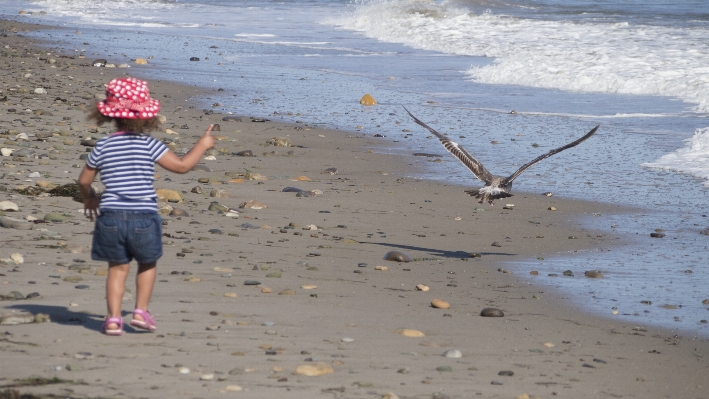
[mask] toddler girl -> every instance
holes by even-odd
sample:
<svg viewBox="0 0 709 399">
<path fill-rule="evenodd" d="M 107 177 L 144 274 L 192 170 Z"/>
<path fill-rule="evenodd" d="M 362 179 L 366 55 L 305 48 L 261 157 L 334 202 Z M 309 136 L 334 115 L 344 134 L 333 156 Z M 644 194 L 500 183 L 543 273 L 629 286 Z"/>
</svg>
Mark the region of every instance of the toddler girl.
<svg viewBox="0 0 709 399">
<path fill-rule="evenodd" d="M 156 163 L 171 172 L 186 173 L 196 165 L 206 150 L 214 146 L 210 126 L 189 152 L 182 157 L 178 157 L 161 142 L 145 133 L 159 128 L 158 115 L 160 103 L 151 97 L 146 82 L 129 77 L 113 79 L 106 87 L 106 100 L 98 102 L 96 107 L 89 116 L 89 120 L 94 120 L 99 125 L 113 121 L 118 131 L 97 141 L 79 177 L 79 186 L 84 202 L 84 213 L 93 221 L 96 216 L 91 255 L 93 260 L 107 261 L 109 268 L 106 283 L 106 296 L 108 312 L 102 331 L 108 335 L 122 335 L 121 304 L 130 261 L 134 259 L 139 263 L 136 278 L 136 305 L 130 325 L 144 330 L 155 331 L 157 327 L 148 310 L 148 306 L 156 276 L 156 262 L 162 255 L 162 221 L 157 212 L 157 196 L 153 184 Z M 98 172 L 105 188 L 99 201 L 91 186 Z"/>
</svg>

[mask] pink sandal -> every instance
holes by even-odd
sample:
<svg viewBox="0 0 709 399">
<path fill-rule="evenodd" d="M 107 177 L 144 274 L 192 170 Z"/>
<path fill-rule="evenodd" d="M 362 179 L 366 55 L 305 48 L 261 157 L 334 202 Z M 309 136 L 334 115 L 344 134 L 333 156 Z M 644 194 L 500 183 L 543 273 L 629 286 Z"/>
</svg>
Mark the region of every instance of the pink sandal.
<svg viewBox="0 0 709 399">
<path fill-rule="evenodd" d="M 133 312 L 134 316 L 130 323 L 130 325 L 138 328 L 143 329 L 150 331 L 156 331 L 157 327 L 155 322 L 150 315 L 149 311 L 137 308 Z M 141 316 L 143 320 L 139 320 L 135 318 L 135 315 Z"/>
<path fill-rule="evenodd" d="M 122 328 L 123 324 L 123 321 L 121 317 L 107 317 L 103 325 L 103 330 L 104 334 L 114 336 L 120 336 L 123 332 Z M 111 324 L 116 324 L 118 327 L 114 329 L 110 329 L 107 327 Z"/>
</svg>

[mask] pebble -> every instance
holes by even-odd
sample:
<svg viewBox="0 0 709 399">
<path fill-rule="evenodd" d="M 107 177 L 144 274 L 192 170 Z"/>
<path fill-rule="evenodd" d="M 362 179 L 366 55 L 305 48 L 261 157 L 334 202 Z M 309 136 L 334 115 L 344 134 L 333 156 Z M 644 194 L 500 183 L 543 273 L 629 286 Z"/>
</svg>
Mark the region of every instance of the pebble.
<svg viewBox="0 0 709 399">
<path fill-rule="evenodd" d="M 35 317 L 33 314 L 26 312 L 17 312 L 13 313 L 6 313 L 0 314 L 0 325 L 13 325 L 33 323 L 35 322 Z"/>
<path fill-rule="evenodd" d="M 338 169 L 334 167 L 333 167 L 325 169 L 320 173 L 325 174 L 334 175 L 338 174 Z"/>
<path fill-rule="evenodd" d="M 450 350 L 446 350 L 442 355 L 443 357 L 450 358 L 462 358 L 462 353 L 460 350 L 456 349 L 452 349 Z"/>
<path fill-rule="evenodd" d="M 360 104 L 366 106 L 371 106 L 376 105 L 377 102 L 376 101 L 370 94 L 365 94 L 360 100 Z"/>
<path fill-rule="evenodd" d="M 205 381 L 210 381 L 214 380 L 215 376 L 214 374 L 204 374 L 200 376 L 200 380 Z"/>
<path fill-rule="evenodd" d="M 431 306 L 435 308 L 442 309 L 448 309 L 450 308 L 450 304 L 446 301 L 439 299 L 433 299 L 431 302 Z"/>
<path fill-rule="evenodd" d="M 431 289 L 427 286 L 423 284 L 419 284 L 416 286 L 416 290 L 426 292 L 430 290 Z"/>
<path fill-rule="evenodd" d="M 390 251 L 385 254 L 384 259 L 385 260 L 389 261 L 406 262 L 411 262 L 414 260 L 410 256 L 402 252 L 398 251 Z"/>
<path fill-rule="evenodd" d="M 601 272 L 597 270 L 591 270 L 585 272 L 585 276 L 588 278 L 603 278 L 603 276 Z"/>
<path fill-rule="evenodd" d="M 278 295 L 294 295 L 296 294 L 294 290 L 290 289 L 286 289 L 279 292 Z"/>
<path fill-rule="evenodd" d="M 271 293 L 272 291 L 272 289 L 267 287 L 263 287 L 261 291 L 261 293 Z"/>
<path fill-rule="evenodd" d="M 0 219 L 0 225 L 5 228 L 9 228 L 19 230 L 33 230 L 34 224 L 21 219 L 11 218 L 13 217 L 2 216 Z"/>
<path fill-rule="evenodd" d="M 350 343 L 356 341 L 352 338 L 348 337 L 345 337 L 341 339 L 341 342 L 346 343 Z"/>
<path fill-rule="evenodd" d="M 375 266 L 375 270 L 382 271 L 386 271 L 389 269 L 385 266 Z"/>
<path fill-rule="evenodd" d="M 504 314 L 502 310 L 494 308 L 485 308 L 481 311 L 480 315 L 484 317 L 504 317 Z"/>
<path fill-rule="evenodd" d="M 400 329 L 396 331 L 402 335 L 408 337 L 425 337 L 424 333 L 420 331 L 411 329 Z"/>
<path fill-rule="evenodd" d="M 215 188 L 210 191 L 210 197 L 219 198 L 230 198 L 230 194 L 229 193 L 226 189 L 220 188 Z"/>
<path fill-rule="evenodd" d="M 267 207 L 268 206 L 256 200 L 251 200 L 247 202 L 242 202 L 239 206 L 239 208 L 246 209 L 254 209 L 258 210 L 259 209 L 266 209 Z"/>
<path fill-rule="evenodd" d="M 309 377 L 325 375 L 334 372 L 333 368 L 325 363 L 315 363 L 313 364 L 301 365 L 296 368 L 295 374 L 298 375 L 309 376 Z"/>
<path fill-rule="evenodd" d="M 61 222 L 63 221 L 65 217 L 60 213 L 54 212 L 49 212 L 51 213 L 47 213 L 44 217 L 44 220 L 50 222 Z"/>
<path fill-rule="evenodd" d="M 179 373 L 182 374 L 188 374 L 190 373 L 190 369 L 186 367 L 180 367 L 178 370 Z"/>
<path fill-rule="evenodd" d="M 436 371 L 441 372 L 451 372 L 453 371 L 451 366 L 440 366 L 436 368 Z"/>
<path fill-rule="evenodd" d="M 225 387 L 223 391 L 224 392 L 240 392 L 244 390 L 244 388 L 238 385 L 230 385 L 226 387 Z"/>
<path fill-rule="evenodd" d="M 261 283 L 259 281 L 253 280 L 246 280 L 244 283 L 244 285 L 260 285 Z"/>
</svg>

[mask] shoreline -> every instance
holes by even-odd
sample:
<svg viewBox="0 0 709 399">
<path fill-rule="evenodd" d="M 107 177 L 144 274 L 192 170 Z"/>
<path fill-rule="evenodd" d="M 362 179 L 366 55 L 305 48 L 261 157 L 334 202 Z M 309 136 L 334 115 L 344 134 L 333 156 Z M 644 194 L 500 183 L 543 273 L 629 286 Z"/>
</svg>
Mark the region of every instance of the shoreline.
<svg viewBox="0 0 709 399">
<path fill-rule="evenodd" d="M 705 385 L 707 339 L 682 339 L 674 331 L 595 316 L 564 304 L 563 294 L 543 292 L 528 280 L 499 270 L 501 263 L 517 256 L 525 258 L 612 245 L 611 239 L 585 229 L 578 220 L 581 214 L 608 213 L 621 207 L 521 193 L 510 199 L 515 210 L 491 209 L 470 214 L 476 203 L 454 185 L 401 177 L 410 167 L 422 167 L 428 159 L 375 153 L 379 142 L 358 133 L 270 122 L 226 122 L 218 115 L 183 106 L 189 98 L 206 90 L 151 80 L 151 91 L 163 104 L 163 115 L 188 147 L 210 122 L 221 124 L 216 160 L 204 162 L 214 171 L 174 175 L 159 169 L 155 187 L 184 190 L 185 202 L 177 205 L 192 216 L 169 219 L 164 231 L 168 236 L 153 303 L 160 330 L 154 336 L 128 332 L 116 340 L 99 334 L 103 311 L 102 277 L 95 274 L 106 265 L 91 261 L 86 250 L 92 225 L 76 212 L 82 205 L 63 197 L 30 197 L 3 191 L 0 198 L 21 205 L 13 217 L 37 216 L 59 209 L 69 216 L 63 223 L 39 224 L 30 232 L 0 228 L 5 245 L 3 259 L 16 251 L 26 257 L 20 273 L 9 272 L 16 266 L 0 265 L 2 293 L 38 291 L 40 298 L 2 302 L 3 308 L 49 314 L 53 322 L 2 327 L 8 338 L 0 342 L 4 357 L 0 386 L 31 375 L 86 381 L 88 385 L 71 385 L 74 394 L 96 396 L 122 392 L 128 397 L 180 395 L 216 396 L 229 385 L 240 385 L 254 398 L 286 393 L 300 397 L 329 396 L 342 385 L 345 395 L 394 392 L 402 398 L 439 393 L 452 397 L 488 396 L 594 397 L 599 390 L 613 395 L 676 396 L 708 397 Z M 5 85 L 29 72 L 52 83 L 46 99 L 32 100 L 33 76 L 17 83 L 29 93 L 12 93 L 3 113 L 3 130 L 17 130 L 5 109 L 52 109 L 33 123 L 31 113 L 21 117 L 26 133 L 58 128 L 55 142 L 37 144 L 41 150 L 64 146 L 45 166 L 37 160 L 5 161 L 7 186 L 23 184 L 29 171 L 42 171 L 54 183 L 69 182 L 79 174 L 80 138 L 110 131 L 109 127 L 92 134 L 81 110 L 65 102 L 88 103 L 87 92 L 99 93 L 110 73 L 137 72 L 76 65 L 90 62 L 58 58 L 56 68 L 18 50 L 17 59 L 6 58 Z M 236 221 L 205 210 L 212 200 L 234 209 L 252 198 L 268 205 L 268 209 L 244 210 Z M 317 378 L 292 375 L 297 365 L 326 362 L 335 372 Z M 227 188 L 232 198 L 215 198 L 189 193 L 197 184 L 204 189 Z M 40 227 L 58 231 L 67 246 L 49 249 L 57 240 L 38 241 Z M 410 264 L 381 260 L 389 250 L 400 250 L 419 260 Z M 298 198 L 281 190 L 288 186 L 324 191 L 314 198 Z M 60 393 L 63 385 L 16 388 L 23 392 Z M 286 136 L 298 148 L 265 146 L 269 138 Z M 426 338 L 408 338 L 395 333 L 403 327 L 424 331 Z M 504 318 L 479 318 L 483 307 L 501 308 Z M 434 309 L 428 305 L 434 297 L 449 301 L 451 310 Z M 267 176 L 268 180 L 232 182 L 244 178 L 247 170 Z M 78 276 L 89 289 L 78 290 L 63 277 Z M 460 349 L 464 357 L 452 359 L 439 356 L 445 349 Z M 240 158 L 229 153 L 251 149 L 256 157 Z M 155 378 L 133 386 L 137 373 Z M 430 292 L 415 292 L 416 283 L 429 285 Z M 323 169 L 338 167 L 338 175 L 322 175 Z M 514 370 L 514 376 L 497 376 L 500 370 Z M 66 101 L 50 100 L 57 89 Z M 242 222 L 271 228 L 241 228 Z M 243 285 L 244 280 L 259 280 L 257 287 Z M 2 38 L 12 40 L 32 45 L 27 38 Z M 191 374 L 179 374 L 180 366 L 192 369 Z M 60 90 L 69 82 L 82 88 Z M 106 369 L 115 374 L 113 382 L 106 379 Z M 189 282 L 185 271 L 202 280 Z M 321 230 L 302 230 L 313 223 Z M 277 295 L 289 289 L 297 295 Z M 2 28 L 19 23 L 2 21 Z M 160 139 L 174 136 L 155 132 Z M 280 277 L 266 277 L 276 270 Z M 267 285 L 273 293 L 260 292 Z"/>
</svg>

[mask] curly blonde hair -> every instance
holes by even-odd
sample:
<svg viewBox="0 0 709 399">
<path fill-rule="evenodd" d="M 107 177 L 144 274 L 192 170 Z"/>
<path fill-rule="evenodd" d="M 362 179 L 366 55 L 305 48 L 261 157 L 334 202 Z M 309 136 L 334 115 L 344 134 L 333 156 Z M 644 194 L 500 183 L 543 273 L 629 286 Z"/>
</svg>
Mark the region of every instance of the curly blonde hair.
<svg viewBox="0 0 709 399">
<path fill-rule="evenodd" d="M 90 108 L 86 119 L 90 121 L 95 121 L 98 126 L 101 126 L 107 123 L 114 122 L 115 126 L 118 131 L 123 131 L 142 134 L 158 130 L 160 126 L 160 122 L 158 116 L 148 119 L 133 119 L 109 117 L 100 113 L 95 105 Z"/>
</svg>

